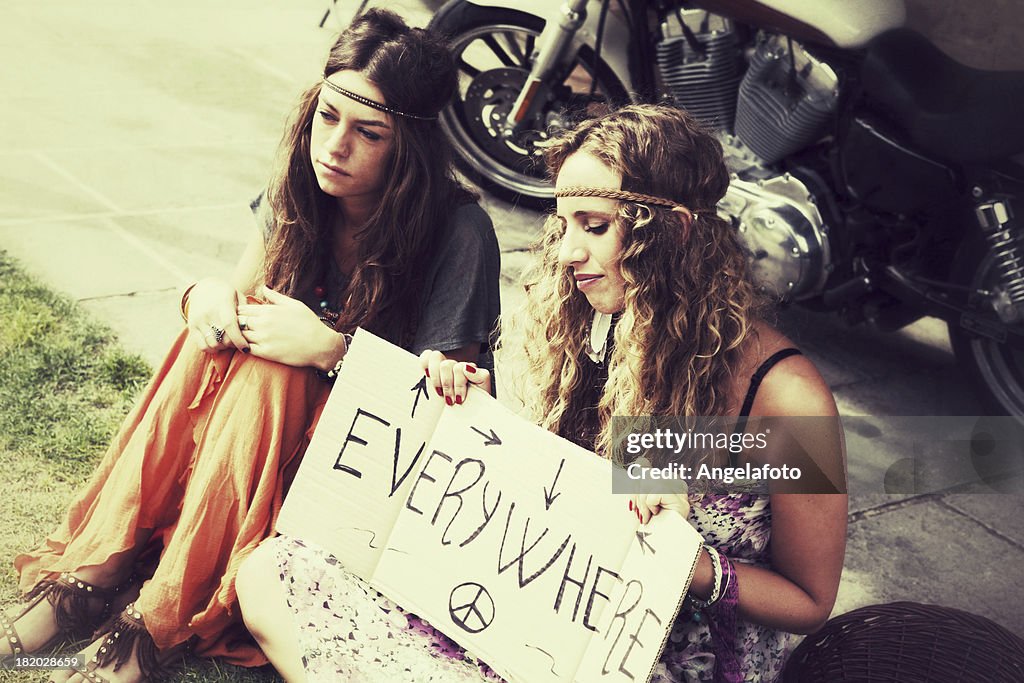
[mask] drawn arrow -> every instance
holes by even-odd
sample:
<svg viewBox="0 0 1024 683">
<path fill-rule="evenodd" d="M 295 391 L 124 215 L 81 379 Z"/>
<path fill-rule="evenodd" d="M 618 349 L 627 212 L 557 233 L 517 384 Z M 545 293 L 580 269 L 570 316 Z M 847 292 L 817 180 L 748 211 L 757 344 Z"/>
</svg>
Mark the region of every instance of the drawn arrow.
<svg viewBox="0 0 1024 683">
<path fill-rule="evenodd" d="M 471 427 L 471 429 L 485 438 L 484 446 L 496 445 L 500 445 L 503 443 L 493 429 L 490 429 L 490 435 L 474 427 Z"/>
<path fill-rule="evenodd" d="M 649 543 L 646 539 L 652 532 L 645 532 L 637 529 L 636 533 L 638 542 L 643 553 L 646 554 L 645 548 L 649 548 L 652 555 L 655 555 L 656 553 L 655 549 Z"/>
<path fill-rule="evenodd" d="M 553 503 L 560 493 L 554 493 L 554 490 L 565 462 L 564 457 L 560 463 L 558 470 L 552 483 L 550 493 L 547 487 L 544 487 L 545 501 L 546 510 L 550 508 Z"/>
<path fill-rule="evenodd" d="M 411 413 L 411 418 L 414 418 L 417 405 L 421 394 L 429 401 L 429 394 L 426 388 L 426 378 L 425 376 L 420 379 L 420 381 L 410 390 L 416 392 L 415 398 Z"/>
</svg>

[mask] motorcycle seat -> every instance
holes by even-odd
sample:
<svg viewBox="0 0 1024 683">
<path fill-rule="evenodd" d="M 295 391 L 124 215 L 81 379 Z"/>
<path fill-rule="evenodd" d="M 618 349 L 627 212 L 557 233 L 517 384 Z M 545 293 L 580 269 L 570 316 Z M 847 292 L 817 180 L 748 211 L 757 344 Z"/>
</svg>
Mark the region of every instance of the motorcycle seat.
<svg viewBox="0 0 1024 683">
<path fill-rule="evenodd" d="M 880 105 L 895 121 L 921 151 L 947 161 L 963 163 L 974 163 L 1009 157 L 1024 150 L 1024 71 L 997 72 L 980 70 L 962 65 L 941 51 L 923 36 L 911 30 L 900 28 L 883 33 L 869 43 L 861 71 L 861 82 L 865 94 L 874 105 Z"/>
</svg>

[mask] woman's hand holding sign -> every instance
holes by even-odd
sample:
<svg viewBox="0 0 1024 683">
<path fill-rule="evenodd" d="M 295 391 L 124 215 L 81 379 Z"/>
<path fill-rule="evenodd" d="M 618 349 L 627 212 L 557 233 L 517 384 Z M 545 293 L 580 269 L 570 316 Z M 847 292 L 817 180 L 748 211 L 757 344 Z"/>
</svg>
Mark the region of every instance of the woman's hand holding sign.
<svg viewBox="0 0 1024 683">
<path fill-rule="evenodd" d="M 680 494 L 674 493 L 640 493 L 631 496 L 629 503 L 629 509 L 635 512 L 641 524 L 646 524 L 657 514 L 663 510 L 672 510 L 680 514 L 684 519 L 688 517 L 691 508 L 688 496 L 684 493 Z"/>
<path fill-rule="evenodd" d="M 688 516 L 691 509 L 686 482 L 681 480 L 676 483 L 682 487 L 682 491 L 675 493 L 638 493 L 631 495 L 628 505 L 629 510 L 635 513 L 641 524 L 646 524 L 657 514 L 663 510 L 673 510 L 681 515 L 685 520 Z M 635 462 L 645 468 L 651 468 L 651 462 L 645 458 L 640 457 Z"/>
<path fill-rule="evenodd" d="M 461 362 L 447 357 L 440 352 L 429 349 L 420 354 L 421 366 L 430 384 L 439 396 L 443 397 L 448 405 L 461 405 L 466 397 L 469 386 L 477 386 L 491 394 L 491 376 L 488 370 L 478 367 L 475 363 Z"/>
</svg>

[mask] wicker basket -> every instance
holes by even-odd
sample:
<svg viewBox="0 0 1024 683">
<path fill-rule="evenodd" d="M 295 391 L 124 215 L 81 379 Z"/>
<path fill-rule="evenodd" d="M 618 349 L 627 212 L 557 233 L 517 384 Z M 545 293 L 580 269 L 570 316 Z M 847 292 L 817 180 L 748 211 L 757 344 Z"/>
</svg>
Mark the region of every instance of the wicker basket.
<svg viewBox="0 0 1024 683">
<path fill-rule="evenodd" d="M 955 683 L 1024 683 L 1024 640 L 989 619 L 953 608 L 908 602 L 896 602 L 865 607 L 831 618 L 821 630 L 805 639 L 792 654 L 781 677 L 784 683 L 834 682 Z"/>
</svg>

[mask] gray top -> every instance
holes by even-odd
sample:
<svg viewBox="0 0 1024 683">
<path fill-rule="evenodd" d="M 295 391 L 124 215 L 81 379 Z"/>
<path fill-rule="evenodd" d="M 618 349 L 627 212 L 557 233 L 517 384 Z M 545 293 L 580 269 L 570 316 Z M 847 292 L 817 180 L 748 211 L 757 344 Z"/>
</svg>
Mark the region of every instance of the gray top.
<svg viewBox="0 0 1024 683">
<path fill-rule="evenodd" d="M 449 223 L 438 238 L 442 241 L 426 275 L 420 308 L 421 316 L 413 344 L 408 350 L 417 355 L 426 349 L 449 351 L 477 343 L 481 344 L 480 366 L 493 370 L 493 358 L 490 352 L 489 336 L 496 323 L 500 311 L 499 294 L 500 254 L 492 223 L 486 212 L 476 203 L 467 203 L 456 207 Z M 327 298 L 334 301 L 344 289 L 348 278 L 335 266 L 328 272 L 324 286 L 328 293 Z M 261 210 L 262 194 L 251 202 L 250 207 L 263 225 L 268 240 L 273 227 L 268 214 Z M 320 313 L 319 299 L 311 291 L 297 297 L 316 313 Z"/>
</svg>

